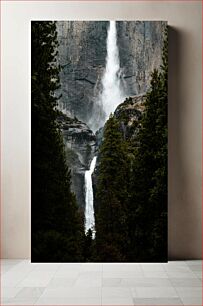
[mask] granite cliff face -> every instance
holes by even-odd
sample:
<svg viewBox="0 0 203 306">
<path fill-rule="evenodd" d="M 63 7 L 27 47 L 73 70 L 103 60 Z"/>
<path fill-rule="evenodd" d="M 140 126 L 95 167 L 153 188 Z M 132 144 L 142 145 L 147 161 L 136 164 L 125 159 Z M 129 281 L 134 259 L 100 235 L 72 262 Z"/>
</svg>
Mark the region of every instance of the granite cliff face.
<svg viewBox="0 0 203 306">
<path fill-rule="evenodd" d="M 136 95 L 146 92 L 148 90 L 150 82 L 150 75 L 154 68 L 159 68 L 162 61 L 163 33 L 167 23 L 158 21 L 117 21 L 117 36 L 120 58 L 120 66 L 122 70 L 124 82 L 124 86 L 127 96 Z"/>
<path fill-rule="evenodd" d="M 96 142 L 96 138 L 95 136 L 86 124 L 80 121 L 76 118 L 71 118 L 61 113 L 57 118 L 64 140 L 67 163 L 71 171 L 72 185 L 72 191 L 75 193 L 77 201 L 80 207 L 84 209 L 85 201 L 84 176 L 85 171 L 89 169 L 90 162 L 95 154 Z"/>
<path fill-rule="evenodd" d="M 106 57 L 106 41 L 109 21 L 59 21 L 57 24 L 59 47 L 58 61 L 61 66 L 61 71 L 60 75 L 61 85 L 60 93 L 63 93 L 60 102 L 60 107 L 66 110 L 71 117 L 76 117 L 86 123 L 91 127 L 91 121 L 96 112 L 102 111 L 97 104 L 98 95 L 101 90 L 101 79 L 105 69 Z M 119 21 L 116 23 L 117 29 L 117 43 L 119 51 L 120 63 L 122 79 L 122 83 L 126 97 L 140 94 L 145 92 L 149 88 L 150 80 L 150 74 L 154 68 L 159 68 L 161 61 L 161 55 L 163 43 L 163 30 L 166 26 L 166 22 L 152 21 L 147 22 L 139 21 Z"/>
<path fill-rule="evenodd" d="M 106 44 L 109 21 L 57 21 L 58 43 L 58 62 L 61 68 L 60 75 L 60 79 L 61 87 L 56 94 L 61 95 L 59 102 L 59 109 L 67 115 L 61 114 L 58 119 L 60 123 L 66 149 L 67 162 L 72 172 L 72 190 L 75 192 L 78 204 L 84 209 L 85 205 L 84 173 L 89 168 L 90 162 L 98 148 L 102 140 L 103 130 L 96 131 L 96 137 L 91 130 L 92 126 L 92 122 L 97 120 L 97 115 L 102 114 L 103 110 L 101 104 L 97 103 L 102 89 L 102 77 L 105 71 L 107 51 Z M 117 107 L 114 114 L 120 123 L 124 138 L 135 138 L 139 131 L 142 114 L 144 106 L 145 94 L 150 85 L 150 75 L 154 68 L 159 69 L 162 61 L 163 33 L 166 26 L 166 22 L 153 21 L 151 22 L 135 21 L 116 21 L 117 37 L 117 43 L 120 61 L 120 65 L 121 85 L 126 97 L 130 97 Z M 94 176 L 94 186 L 96 179 L 96 173 Z"/>
<path fill-rule="evenodd" d="M 61 71 L 60 76 L 62 97 L 59 104 L 68 111 L 72 117 L 75 116 L 87 124 L 92 114 L 93 105 L 98 94 L 101 89 L 101 77 L 104 71 L 105 66 L 107 30 L 108 22 L 80 21 L 57 21 L 58 40 L 59 44 L 58 50 L 59 52 L 59 63 L 61 66 Z"/>
<path fill-rule="evenodd" d="M 114 115 L 119 122 L 120 124 L 120 128 L 122 132 L 124 140 L 129 139 L 136 139 L 137 135 L 139 132 L 141 125 L 141 121 L 145 106 L 146 96 L 145 94 L 141 94 L 139 95 L 127 98 L 124 102 L 117 107 L 114 113 Z"/>
</svg>

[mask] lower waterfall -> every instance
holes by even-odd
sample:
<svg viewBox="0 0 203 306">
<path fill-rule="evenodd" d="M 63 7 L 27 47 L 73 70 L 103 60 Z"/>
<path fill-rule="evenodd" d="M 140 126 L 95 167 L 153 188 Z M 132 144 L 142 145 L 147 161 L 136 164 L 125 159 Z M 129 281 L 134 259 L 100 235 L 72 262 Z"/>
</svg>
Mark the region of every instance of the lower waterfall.
<svg viewBox="0 0 203 306">
<path fill-rule="evenodd" d="M 96 165 L 96 161 L 97 157 L 95 156 L 91 162 L 90 167 L 90 169 L 85 172 L 85 215 L 85 232 L 87 233 L 90 228 L 92 230 L 92 234 L 93 240 L 95 237 L 95 220 L 94 213 L 93 196 L 92 177 L 92 172 L 93 174 Z"/>
</svg>

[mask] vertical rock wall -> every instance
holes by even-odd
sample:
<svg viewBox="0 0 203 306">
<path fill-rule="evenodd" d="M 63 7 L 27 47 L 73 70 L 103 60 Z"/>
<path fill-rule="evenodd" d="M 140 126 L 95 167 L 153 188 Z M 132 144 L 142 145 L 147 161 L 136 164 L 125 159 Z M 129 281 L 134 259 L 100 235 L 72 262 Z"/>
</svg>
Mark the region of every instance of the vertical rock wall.
<svg viewBox="0 0 203 306">
<path fill-rule="evenodd" d="M 117 21 L 117 29 L 118 43 L 120 59 L 120 65 L 122 70 L 123 78 L 123 83 L 127 96 L 131 95 L 135 95 L 146 92 L 149 87 L 150 83 L 150 75 L 154 68 L 159 68 L 161 64 L 162 60 L 162 51 L 164 35 L 163 36 L 164 30 L 166 26 L 166 22 L 154 21 Z"/>
<path fill-rule="evenodd" d="M 71 116 L 75 116 L 87 124 L 92 114 L 93 105 L 101 87 L 100 81 L 105 67 L 106 49 L 106 43 L 108 22 L 104 21 L 100 22 L 89 21 L 59 21 L 57 24 L 58 37 L 59 45 L 58 49 L 59 53 L 59 62 L 61 66 L 60 81 L 61 79 L 61 94 L 62 92 L 61 105 L 63 106 L 69 111 Z"/>
<path fill-rule="evenodd" d="M 59 21 L 57 24 L 59 47 L 58 46 L 59 55 L 58 59 L 61 66 L 61 71 L 60 75 L 61 85 L 60 93 L 62 93 L 62 97 L 60 103 L 68 112 L 71 117 L 75 116 L 87 124 L 91 122 L 90 118 L 95 115 L 95 108 L 98 95 L 101 88 L 101 78 L 105 68 L 106 50 L 106 41 L 109 21 Z M 163 43 L 163 32 L 166 22 L 154 21 L 117 21 L 117 40 L 119 51 L 123 85 L 125 90 L 126 96 L 134 95 L 146 92 L 150 83 L 150 74 L 154 68 L 159 68 L 161 61 L 161 55 Z"/>
</svg>

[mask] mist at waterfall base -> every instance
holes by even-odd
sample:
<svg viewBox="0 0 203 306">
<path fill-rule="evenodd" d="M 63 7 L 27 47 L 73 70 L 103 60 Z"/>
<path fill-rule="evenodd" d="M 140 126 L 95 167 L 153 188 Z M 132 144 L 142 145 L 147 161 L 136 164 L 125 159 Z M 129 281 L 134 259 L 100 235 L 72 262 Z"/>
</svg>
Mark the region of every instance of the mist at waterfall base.
<svg viewBox="0 0 203 306">
<path fill-rule="evenodd" d="M 107 47 L 106 65 L 104 73 L 101 81 L 102 89 L 99 95 L 95 100 L 94 106 L 93 115 L 89 122 L 89 126 L 95 133 L 99 128 L 103 127 L 108 118 L 110 114 L 114 112 L 117 106 L 125 100 L 126 96 L 122 87 L 121 82 L 122 77 L 121 73 L 119 56 L 119 52 L 117 44 L 117 38 L 116 21 L 110 21 L 108 31 L 106 45 Z"/>
</svg>

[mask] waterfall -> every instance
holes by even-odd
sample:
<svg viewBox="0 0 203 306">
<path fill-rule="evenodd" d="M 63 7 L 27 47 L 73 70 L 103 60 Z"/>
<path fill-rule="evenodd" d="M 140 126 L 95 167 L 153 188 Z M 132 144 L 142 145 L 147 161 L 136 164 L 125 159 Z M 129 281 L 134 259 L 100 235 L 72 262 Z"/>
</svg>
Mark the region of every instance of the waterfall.
<svg viewBox="0 0 203 306">
<path fill-rule="evenodd" d="M 85 232 L 87 233 L 90 228 L 92 231 L 92 236 L 94 239 L 95 235 L 95 219 L 94 215 L 93 196 L 92 177 L 92 172 L 93 174 L 96 164 L 96 157 L 97 159 L 96 155 L 91 162 L 90 167 L 90 169 L 85 172 L 85 193 L 86 191 L 85 200 L 86 205 L 85 210 Z"/>
<path fill-rule="evenodd" d="M 122 89 L 121 82 L 121 73 L 120 66 L 119 53 L 117 43 L 117 38 L 116 21 L 110 21 L 108 30 L 107 39 L 107 48 L 106 65 L 104 74 L 101 81 L 102 85 L 102 91 L 97 99 L 95 107 L 96 107 L 95 116 L 90 124 L 90 125 L 95 132 L 99 127 L 103 127 L 106 121 L 109 117 L 110 113 L 113 113 L 118 105 L 124 101 L 126 97 Z"/>
<path fill-rule="evenodd" d="M 106 67 L 104 75 L 102 80 L 102 84 L 103 90 L 101 96 L 101 102 L 103 109 L 105 113 L 105 121 L 107 120 L 110 114 L 114 112 L 116 108 L 124 99 L 124 94 L 121 88 L 120 80 L 121 80 L 120 66 L 119 53 L 117 43 L 117 38 L 116 21 L 110 21 L 108 32 L 107 41 L 107 50 Z"/>
<path fill-rule="evenodd" d="M 92 130 L 95 131 L 101 127 L 103 127 L 110 114 L 114 112 L 117 106 L 124 101 L 125 98 L 124 93 L 121 87 L 121 77 L 120 66 L 119 53 L 117 43 L 117 38 L 116 21 L 110 21 L 108 31 L 106 45 L 107 43 L 107 48 L 106 65 L 104 74 L 101 81 L 102 83 L 102 91 L 98 97 L 96 107 L 95 114 L 92 118 L 89 124 Z M 85 188 L 86 194 L 85 201 L 86 205 L 85 210 L 85 233 L 90 229 L 92 229 L 94 239 L 95 235 L 95 221 L 94 214 L 93 197 L 92 178 L 92 174 L 94 170 L 96 163 L 96 157 L 94 157 L 92 161 L 90 166 L 90 170 L 85 172 Z"/>
</svg>

